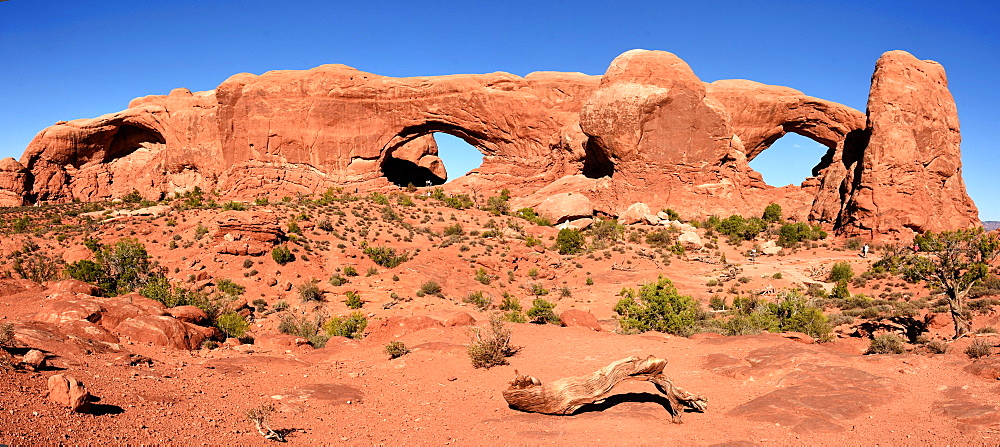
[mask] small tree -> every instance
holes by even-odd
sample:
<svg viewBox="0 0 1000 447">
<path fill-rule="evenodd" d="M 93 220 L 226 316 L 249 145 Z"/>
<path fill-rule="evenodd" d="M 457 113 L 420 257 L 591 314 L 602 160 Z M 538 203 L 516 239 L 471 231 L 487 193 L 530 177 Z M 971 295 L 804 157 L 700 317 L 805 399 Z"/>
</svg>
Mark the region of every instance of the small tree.
<svg viewBox="0 0 1000 447">
<path fill-rule="evenodd" d="M 929 288 L 940 289 L 947 299 L 951 316 L 954 321 L 956 339 L 968 333 L 971 325 L 965 309 L 965 301 L 971 289 L 989 274 L 989 265 L 1000 253 L 1000 242 L 996 235 L 984 232 L 983 228 L 974 228 L 937 233 L 929 232 L 914 237 L 914 244 L 920 251 L 904 257 L 902 263 L 904 276 L 910 280 L 925 280 Z"/>
<path fill-rule="evenodd" d="M 584 249 L 585 241 L 583 236 L 576 228 L 564 228 L 559 231 L 556 240 L 556 248 L 559 254 L 565 255 L 577 253 Z"/>
<path fill-rule="evenodd" d="M 762 218 L 764 221 L 773 223 L 779 221 L 782 217 L 782 211 L 781 206 L 775 203 L 770 203 L 765 209 Z"/>
</svg>

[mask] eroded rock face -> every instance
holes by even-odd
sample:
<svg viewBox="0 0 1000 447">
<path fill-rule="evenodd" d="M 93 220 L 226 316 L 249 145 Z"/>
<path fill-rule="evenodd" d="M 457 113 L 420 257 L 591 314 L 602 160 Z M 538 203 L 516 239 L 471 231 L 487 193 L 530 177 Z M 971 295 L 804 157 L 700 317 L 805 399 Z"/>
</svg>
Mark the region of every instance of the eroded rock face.
<svg viewBox="0 0 1000 447">
<path fill-rule="evenodd" d="M 948 89 L 944 68 L 937 62 L 919 60 L 905 51 L 891 51 L 882 55 L 876 64 L 868 104 L 868 130 L 870 139 L 862 157 L 857 181 L 860 185 L 850 194 L 842 224 L 855 233 L 877 234 L 962 228 L 979 225 L 978 210 L 967 194 L 961 175 L 960 143 L 961 139 L 956 105 Z"/>
<path fill-rule="evenodd" d="M 737 79 L 703 83 L 683 60 L 665 51 L 632 50 L 617 57 L 602 77 L 571 73 L 538 72 L 521 77 L 505 73 L 405 78 L 379 76 L 341 65 L 232 76 L 212 91 L 192 93 L 186 89 L 134 99 L 124 111 L 90 119 L 61 122 L 38 133 L 20 160 L 0 160 L 0 204 L 17 205 L 38 201 L 100 200 L 121 197 L 134 189 L 151 199 L 197 187 L 219 190 L 234 198 L 320 193 L 333 186 L 369 188 L 443 183 L 448 177 L 431 134 L 442 131 L 462 138 L 485 154 L 483 165 L 448 186 L 449 191 L 487 195 L 508 187 L 515 199 L 537 204 L 557 194 L 583 194 L 596 212 L 613 215 L 640 200 L 655 209 L 671 208 L 687 218 L 734 214 L 759 215 L 767 204 L 777 202 L 791 218 L 823 223 L 846 233 L 905 235 L 917 231 L 964 227 L 976 223 L 976 209 L 967 196 L 961 178 L 957 114 L 940 64 L 918 60 L 904 52 L 888 52 L 879 60 L 872 83 L 868 114 L 788 88 Z M 830 148 L 802 185 L 774 188 L 747 164 L 786 132 L 800 133 Z M 223 252 L 246 255 L 248 247 L 225 247 Z"/>
<path fill-rule="evenodd" d="M 279 225 L 278 218 L 275 213 L 233 210 L 221 213 L 215 218 L 218 229 L 214 235 L 215 239 L 219 241 L 216 249 L 218 253 L 225 254 L 259 256 L 269 251 L 277 244 L 285 239 L 286 235 Z"/>
</svg>

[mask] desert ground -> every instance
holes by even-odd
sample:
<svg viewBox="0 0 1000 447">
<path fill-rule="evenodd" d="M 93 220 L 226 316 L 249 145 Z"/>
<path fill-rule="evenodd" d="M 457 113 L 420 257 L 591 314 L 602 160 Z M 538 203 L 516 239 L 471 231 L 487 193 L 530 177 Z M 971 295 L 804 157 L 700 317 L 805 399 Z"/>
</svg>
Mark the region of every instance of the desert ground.
<svg viewBox="0 0 1000 447">
<path fill-rule="evenodd" d="M 292 444 L 659 444 L 670 442 L 698 445 L 1000 444 L 1000 365 L 991 357 L 1000 323 L 992 288 L 979 289 L 970 305 L 974 334 L 956 340 L 946 304 L 927 286 L 872 268 L 894 245 L 831 235 L 776 247 L 781 219 L 743 242 L 680 216 L 625 225 L 603 220 L 576 221 L 583 243 L 562 255 L 560 229 L 532 216 L 489 207 L 485 197 L 464 205 L 458 196 L 435 197 L 431 191 L 393 188 L 367 195 L 333 190 L 321 195 L 228 202 L 208 192 L 153 203 L 137 200 L 6 209 L 2 214 L 0 320 L 10 331 L 0 342 L 0 443 L 9 445 L 98 444 L 269 444 L 247 413 L 263 409 L 268 427 Z M 670 404 L 650 382 L 628 381 L 570 415 L 533 414 L 511 407 L 502 394 L 518 373 L 530 375 L 542 382 L 589 374 L 621 358 L 651 356 L 669 360 L 664 373 L 677 386 L 707 399 L 706 411 L 684 411 L 682 423 L 672 423 Z M 699 304 L 696 321 L 678 333 L 635 330 L 615 309 L 628 287 L 636 291 L 662 276 Z M 814 334 L 733 323 L 741 314 L 740 302 L 761 306 L 796 299 L 825 313 Z M 488 334 L 493 314 L 510 332 L 511 355 L 493 367 L 475 367 L 468 348 L 477 329 Z M 96 285 L 80 280 L 84 266 L 108 267 L 122 241 L 144 247 L 149 261 L 127 291 L 123 285 L 128 272 L 106 270 Z M 84 383 L 89 401 L 78 413 L 51 393 L 48 378 L 61 373 Z M 868 353 L 874 337 L 898 334 L 904 353 Z M 851 265 L 846 297 L 829 278 L 836 263 Z M 350 320 L 352 314 L 368 324 L 355 332 L 329 322 Z M 538 298 L 555 307 L 549 312 L 530 312 Z M 47 357 L 42 365 L 24 361 L 33 349 Z M 978 359 L 966 353 L 972 343 L 986 346 Z M 392 359 L 386 349 L 391 343 L 408 351 Z M 860 244 L 871 244 L 868 257 L 858 256 Z M 684 232 L 697 234 L 698 241 L 678 240 Z"/>
</svg>

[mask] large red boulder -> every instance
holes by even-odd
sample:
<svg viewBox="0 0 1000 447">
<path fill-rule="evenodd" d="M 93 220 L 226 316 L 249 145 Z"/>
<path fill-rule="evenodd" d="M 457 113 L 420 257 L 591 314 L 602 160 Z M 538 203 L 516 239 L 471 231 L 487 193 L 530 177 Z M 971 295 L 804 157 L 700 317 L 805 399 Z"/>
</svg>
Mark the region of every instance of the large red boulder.
<svg viewBox="0 0 1000 447">
<path fill-rule="evenodd" d="M 199 348 L 206 338 L 204 335 L 180 321 L 168 316 L 142 316 L 124 321 L 115 328 L 115 332 L 120 336 L 125 336 L 136 342 L 145 343 L 185 350 L 190 350 Z"/>
<path fill-rule="evenodd" d="M 560 315 L 561 325 L 565 327 L 585 327 L 597 331 L 602 331 L 602 328 L 597 318 L 590 312 L 577 309 L 571 309 L 561 313 Z"/>
<path fill-rule="evenodd" d="M 90 404 L 91 396 L 82 382 L 69 375 L 63 374 L 56 374 L 49 377 L 47 382 L 50 400 L 56 403 L 70 408 L 74 412 L 86 413 L 90 408 Z"/>
<path fill-rule="evenodd" d="M 215 251 L 224 254 L 258 256 L 269 252 L 276 245 L 285 239 L 285 233 L 280 227 L 277 214 L 270 212 L 240 211 L 230 210 L 216 216 L 216 223 L 219 228 L 214 235 L 215 239 L 219 241 Z"/>
</svg>

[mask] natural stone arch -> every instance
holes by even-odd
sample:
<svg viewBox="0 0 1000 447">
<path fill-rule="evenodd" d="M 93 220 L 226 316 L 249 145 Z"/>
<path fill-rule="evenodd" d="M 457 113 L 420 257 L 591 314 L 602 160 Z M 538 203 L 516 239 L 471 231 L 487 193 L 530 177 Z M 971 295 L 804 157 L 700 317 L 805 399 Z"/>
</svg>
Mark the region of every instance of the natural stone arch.
<svg viewBox="0 0 1000 447">
<path fill-rule="evenodd" d="M 480 151 L 485 156 L 495 155 L 498 145 L 484 132 L 441 121 L 430 120 L 423 123 L 405 127 L 394 136 L 383 147 L 379 161 L 380 171 L 390 183 L 400 186 L 411 184 L 422 187 L 429 182 L 433 185 L 439 185 L 448 180 L 446 168 L 438 156 L 436 143 L 433 137 L 433 133 L 445 133 L 459 138 Z"/>
</svg>

